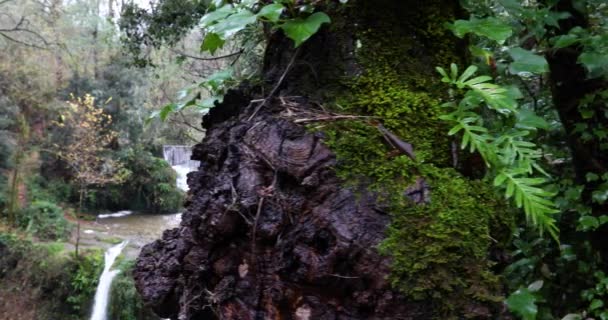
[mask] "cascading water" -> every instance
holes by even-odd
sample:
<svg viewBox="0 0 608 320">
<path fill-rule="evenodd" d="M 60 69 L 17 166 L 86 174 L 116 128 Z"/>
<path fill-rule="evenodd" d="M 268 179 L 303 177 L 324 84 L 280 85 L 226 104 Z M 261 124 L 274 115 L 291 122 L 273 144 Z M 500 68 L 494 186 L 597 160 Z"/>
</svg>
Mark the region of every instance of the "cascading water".
<svg viewBox="0 0 608 320">
<path fill-rule="evenodd" d="M 107 308 L 112 281 L 119 272 L 119 270 L 113 270 L 111 269 L 116 259 L 120 254 L 128 242 L 129 241 L 124 241 L 121 243 L 112 247 L 105 252 L 104 263 L 104 268 L 95 294 L 93 311 L 91 316 L 91 320 L 107 320 Z"/>
<path fill-rule="evenodd" d="M 110 248 L 105 252 L 104 267 L 103 271 L 100 277 L 98 286 L 96 292 L 91 320 L 107 320 L 107 307 L 109 302 L 111 285 L 114 278 L 119 272 L 119 270 L 111 270 L 112 266 L 116 259 L 121 253 L 127 244 L 127 240 Z M 163 152 L 164 158 L 172 167 L 177 173 L 176 186 L 182 190 L 188 191 L 187 178 L 187 174 L 192 171 L 196 170 L 199 165 L 198 161 L 190 160 L 191 154 L 191 147 L 180 145 L 168 145 L 163 147 Z M 128 219 L 132 217 L 137 218 L 131 211 L 124 210 L 118 212 L 98 215 L 99 221 L 118 219 Z M 167 220 L 163 224 L 174 226 L 178 224 L 182 214 L 177 214 L 164 216 L 162 220 Z M 94 230 L 85 230 L 85 234 L 94 233 Z"/>
<path fill-rule="evenodd" d="M 164 158 L 172 167 L 177 173 L 177 179 L 176 183 L 178 188 L 185 191 L 188 191 L 187 178 L 188 173 L 196 170 L 199 166 L 199 162 L 190 159 L 192 151 L 190 146 L 180 145 L 164 145 L 163 148 L 163 154 Z"/>
</svg>

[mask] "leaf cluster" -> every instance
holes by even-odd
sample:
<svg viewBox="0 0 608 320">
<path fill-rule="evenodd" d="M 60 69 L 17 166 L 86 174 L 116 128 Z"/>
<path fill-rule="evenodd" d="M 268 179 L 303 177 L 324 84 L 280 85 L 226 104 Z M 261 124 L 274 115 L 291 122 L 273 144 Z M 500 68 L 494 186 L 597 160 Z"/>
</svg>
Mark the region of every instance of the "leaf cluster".
<svg viewBox="0 0 608 320">
<path fill-rule="evenodd" d="M 503 127 L 498 131 L 491 131 L 484 123 L 484 119 L 480 114 L 483 108 L 493 111 L 496 117 L 511 118 L 517 118 L 518 108 L 515 94 L 504 87 L 490 82 L 492 77 L 486 76 L 473 77 L 477 70 L 477 66 L 470 66 L 460 75 L 456 65 L 452 64 L 449 72 L 442 68 L 436 68 L 442 77 L 442 82 L 448 83 L 460 91 L 463 98 L 458 102 L 452 101 L 443 105 L 448 112 L 440 118 L 453 124 L 448 134 L 453 135 L 459 134 L 462 138 L 461 143 L 461 149 L 467 149 L 471 152 L 477 152 L 481 155 L 489 169 L 489 175 L 493 176 L 494 186 L 504 189 L 505 197 L 514 200 L 515 205 L 519 208 L 523 208 L 527 218 L 542 231 L 546 230 L 557 240 L 557 229 L 554 218 L 550 215 L 558 212 L 552 200 L 553 193 L 548 191 L 544 187 L 549 181 L 546 173 L 540 166 L 538 162 L 542 155 L 542 151 L 533 143 L 526 139 L 530 132 L 521 128 L 516 125 L 510 128 Z M 534 118 L 528 118 L 527 124 L 534 124 Z"/>
</svg>

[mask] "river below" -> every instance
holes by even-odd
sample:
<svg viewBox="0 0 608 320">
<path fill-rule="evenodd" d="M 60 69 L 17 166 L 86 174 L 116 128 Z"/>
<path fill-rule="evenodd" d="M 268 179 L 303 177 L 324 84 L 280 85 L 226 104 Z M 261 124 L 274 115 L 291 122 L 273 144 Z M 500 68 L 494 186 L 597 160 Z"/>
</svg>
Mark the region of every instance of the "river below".
<svg viewBox="0 0 608 320">
<path fill-rule="evenodd" d="M 136 258 L 139 252 L 144 245 L 160 238 L 164 230 L 175 228 L 179 225 L 181 218 L 181 213 L 163 215 L 149 214 L 125 211 L 98 216 L 97 221 L 84 222 L 81 227 L 81 246 L 83 249 L 90 248 L 102 248 L 106 250 L 112 246 L 127 239 L 128 244 L 123 253 L 129 258 Z"/>
</svg>

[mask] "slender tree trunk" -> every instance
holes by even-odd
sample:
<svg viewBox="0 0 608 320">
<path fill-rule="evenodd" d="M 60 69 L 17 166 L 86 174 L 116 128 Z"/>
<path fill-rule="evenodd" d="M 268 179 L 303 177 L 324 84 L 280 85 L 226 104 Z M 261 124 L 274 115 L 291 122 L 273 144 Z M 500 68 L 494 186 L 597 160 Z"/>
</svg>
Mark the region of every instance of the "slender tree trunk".
<svg viewBox="0 0 608 320">
<path fill-rule="evenodd" d="M 86 186 L 82 183 L 80 187 L 79 198 L 79 202 L 78 211 L 76 215 L 77 223 L 77 230 L 75 248 L 75 255 L 78 259 L 79 257 L 79 252 L 80 236 L 81 218 L 85 195 L 86 197 Z"/>
<path fill-rule="evenodd" d="M 23 163 L 25 159 L 26 148 L 29 138 L 29 127 L 24 114 L 19 114 L 18 118 L 19 128 L 19 135 L 17 143 L 17 149 L 14 156 L 14 169 L 11 178 L 8 201 L 8 221 L 9 225 L 14 226 L 16 223 L 16 214 L 20 207 L 19 190 L 22 183 L 22 179 Z"/>
</svg>

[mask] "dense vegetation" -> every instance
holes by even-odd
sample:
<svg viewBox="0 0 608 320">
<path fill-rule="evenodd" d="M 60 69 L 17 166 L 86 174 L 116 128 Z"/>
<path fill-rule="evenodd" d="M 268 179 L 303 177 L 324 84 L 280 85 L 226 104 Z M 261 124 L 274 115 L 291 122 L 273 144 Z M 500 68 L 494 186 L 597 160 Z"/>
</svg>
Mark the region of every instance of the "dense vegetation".
<svg viewBox="0 0 608 320">
<path fill-rule="evenodd" d="M 333 19 L 332 14 L 349 10 L 355 1 L 227 1 L 161 0 L 146 8 L 132 2 L 120 8 L 115 1 L 0 1 L 2 17 L 0 67 L 0 211 L 4 224 L 27 233 L 39 241 L 68 239 L 74 226 L 65 219 L 87 213 L 131 209 L 157 213 L 176 212 L 184 197 L 175 187 L 175 174 L 159 153 L 163 143 L 188 143 L 201 139 L 200 116 L 221 102 L 229 89 L 240 85 L 265 89 L 266 97 L 252 105 L 256 111 L 266 107 L 294 63 L 290 62 L 277 83 L 267 83 L 262 67 L 274 62 L 262 61 L 265 47 L 278 35 L 284 35 L 299 49 L 321 29 L 343 30 L 350 27 L 357 36 L 357 62 L 366 72 L 323 88 L 318 94 L 333 118 L 326 126 L 309 125 L 309 131 L 323 131 L 325 142 L 338 157 L 337 173 L 347 186 L 368 188 L 379 195 L 392 219 L 379 251 L 393 258 L 391 281 L 395 289 L 414 300 L 432 300 L 442 317 L 475 317 L 466 308 L 469 300 L 507 307 L 513 316 L 525 319 L 608 319 L 608 252 L 604 239 L 608 231 L 608 7 L 602 0 L 507 1 L 460 0 L 459 16 L 447 15 L 434 1 L 412 10 L 406 19 L 390 19 L 391 1 L 380 1 L 363 9 L 379 22 L 374 30 L 363 30 Z M 67 298 L 68 304 L 46 299 L 41 314 L 83 316 L 100 265 L 99 253 L 85 253 L 82 258 L 54 252 L 55 244 L 35 244 L 4 231 L 0 235 L 0 279 L 29 283 L 41 297 Z M 127 260 L 113 290 L 118 301 L 129 301 L 122 310 L 112 309 L 113 319 L 145 319 L 150 316 L 138 298 L 128 271 L 134 267 Z M 399 192 L 418 182 L 422 176 L 430 187 L 430 200 L 415 206 Z M 399 59 L 422 46 L 437 65 L 427 65 Z M 403 154 L 390 154 L 398 144 L 406 146 Z M 407 145 L 414 146 L 415 155 L 408 153 Z M 36 271 L 20 272 L 29 265 Z M 62 268 L 76 271 L 64 275 Z"/>
</svg>

